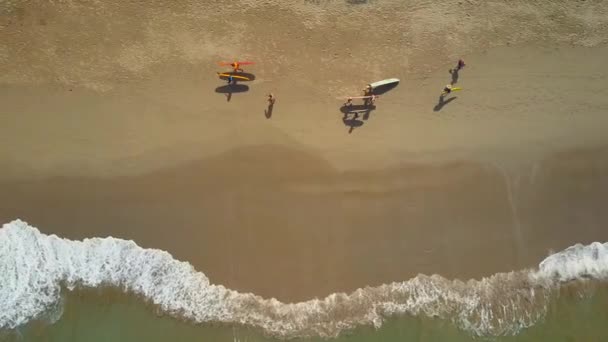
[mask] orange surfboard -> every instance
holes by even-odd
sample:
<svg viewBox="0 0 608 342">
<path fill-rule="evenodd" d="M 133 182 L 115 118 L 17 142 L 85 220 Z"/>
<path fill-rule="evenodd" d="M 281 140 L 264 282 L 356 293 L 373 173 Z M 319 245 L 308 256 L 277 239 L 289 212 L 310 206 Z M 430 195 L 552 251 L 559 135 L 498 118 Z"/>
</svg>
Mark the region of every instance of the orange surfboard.
<svg viewBox="0 0 608 342">
<path fill-rule="evenodd" d="M 254 64 L 254 62 L 248 61 L 235 61 L 240 65 L 250 65 Z M 219 62 L 217 63 L 221 66 L 229 66 L 236 62 Z"/>
</svg>

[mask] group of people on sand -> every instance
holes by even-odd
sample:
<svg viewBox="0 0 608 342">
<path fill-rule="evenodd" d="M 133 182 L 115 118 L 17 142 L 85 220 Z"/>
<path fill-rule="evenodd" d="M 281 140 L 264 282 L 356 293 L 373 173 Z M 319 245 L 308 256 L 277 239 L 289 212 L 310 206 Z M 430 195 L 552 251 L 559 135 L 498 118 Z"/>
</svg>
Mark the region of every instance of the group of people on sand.
<svg viewBox="0 0 608 342">
<path fill-rule="evenodd" d="M 461 59 L 459 59 L 455 68 L 449 71 L 453 75 L 451 83 L 445 86 L 440 96 L 443 97 L 451 93 L 452 91 L 461 89 L 454 87 L 458 76 L 458 72 L 466 66 L 465 62 Z M 375 102 L 379 96 L 374 94 L 371 86 L 367 85 L 363 90 L 364 107 L 370 107 L 375 105 Z M 276 101 L 276 97 L 271 93 L 267 94 L 268 109 L 270 112 Z M 243 70 L 238 62 L 234 62 L 229 65 L 233 68 L 233 73 L 243 72 Z M 349 109 L 353 107 L 353 97 L 348 97 L 343 106 Z M 231 73 L 228 77 L 228 85 L 235 84 L 236 81 Z"/>
<path fill-rule="evenodd" d="M 233 73 L 237 73 L 242 72 L 244 71 L 239 63 L 235 61 L 230 64 L 230 66 L 233 70 Z M 273 107 L 276 101 L 276 97 L 271 93 L 270 92 L 267 96 L 268 107 L 271 108 Z M 228 74 L 227 81 L 228 85 L 236 84 L 236 81 L 232 74 Z"/>
<path fill-rule="evenodd" d="M 466 65 L 463 59 L 459 59 L 455 68 L 449 70 L 452 75 L 452 82 L 445 86 L 441 94 L 441 98 L 453 92 L 461 89 L 453 86 L 456 84 L 458 76 L 458 72 L 466 66 Z M 367 85 L 363 90 L 363 94 L 362 98 L 364 99 L 364 106 L 369 107 L 374 105 L 378 95 L 373 94 L 373 90 L 371 86 Z M 349 109 L 353 107 L 353 98 L 349 96 L 343 106 Z"/>
</svg>

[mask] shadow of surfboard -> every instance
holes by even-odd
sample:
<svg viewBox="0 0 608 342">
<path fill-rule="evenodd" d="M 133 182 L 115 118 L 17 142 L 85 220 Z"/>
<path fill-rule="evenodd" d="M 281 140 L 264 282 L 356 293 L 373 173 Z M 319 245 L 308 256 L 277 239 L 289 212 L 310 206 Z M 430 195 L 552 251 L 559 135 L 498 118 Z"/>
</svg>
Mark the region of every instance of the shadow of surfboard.
<svg viewBox="0 0 608 342">
<path fill-rule="evenodd" d="M 343 118 L 343 122 L 345 126 L 349 127 L 348 133 L 351 134 L 355 128 L 360 127 L 364 124 L 363 121 L 353 118 L 345 118 L 347 117 Z"/>
<path fill-rule="evenodd" d="M 344 106 L 340 107 L 340 111 L 344 114 L 351 113 L 363 113 L 368 111 L 372 111 L 376 109 L 375 105 L 368 106 L 364 105 L 353 105 L 351 106 Z"/>
<path fill-rule="evenodd" d="M 227 85 L 221 86 L 216 88 L 215 91 L 217 93 L 227 94 L 234 93 L 239 93 L 246 92 L 249 90 L 249 86 L 242 84 L 240 84 L 236 83 L 238 84 Z"/>
<path fill-rule="evenodd" d="M 436 112 L 440 111 L 443 107 L 452 101 L 457 99 L 457 97 L 452 97 L 446 100 L 445 101 L 444 96 L 440 96 L 439 99 L 438 104 L 437 102 L 436 106 L 432 109 Z"/>
</svg>

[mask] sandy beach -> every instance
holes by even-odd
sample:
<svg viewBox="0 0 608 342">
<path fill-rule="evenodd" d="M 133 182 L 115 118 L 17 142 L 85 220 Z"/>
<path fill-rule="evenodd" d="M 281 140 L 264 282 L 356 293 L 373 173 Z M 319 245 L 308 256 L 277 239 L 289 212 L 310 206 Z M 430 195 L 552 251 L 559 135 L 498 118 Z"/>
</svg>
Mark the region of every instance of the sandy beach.
<svg viewBox="0 0 608 342">
<path fill-rule="evenodd" d="M 607 13 L 601 2 L 536 4 L 469 1 L 437 4 L 427 1 L 368 3 L 298 1 L 174 3 L 167 5 L 109 2 L 82 4 L 11 3 L 2 7 L 0 39 L 0 221 L 7 222 L 19 218 L 47 232 L 73 239 L 109 236 L 132 239 L 142 246 L 162 249 L 204 271 L 213 283 L 290 302 L 407 279 L 421 273 L 465 280 L 535 266 L 549 253 L 577 243 L 608 240 L 608 142 Z M 400 77 L 401 85 L 381 97 L 368 119 L 345 120 L 336 97 L 357 95 L 367 83 L 390 77 Z M 215 77 L 218 61 L 236 58 L 256 61 L 245 70 L 257 76 L 246 92 L 232 94 L 230 100 L 216 89 L 225 85 Z M 459 74 L 458 86 L 464 87 L 442 106 L 437 105 L 441 89 L 452 79 L 449 70 L 460 57 L 468 64 Z M 265 96 L 270 91 L 278 97 L 271 117 L 265 117 Z M 371 29 L 374 37 L 360 37 Z"/>
</svg>

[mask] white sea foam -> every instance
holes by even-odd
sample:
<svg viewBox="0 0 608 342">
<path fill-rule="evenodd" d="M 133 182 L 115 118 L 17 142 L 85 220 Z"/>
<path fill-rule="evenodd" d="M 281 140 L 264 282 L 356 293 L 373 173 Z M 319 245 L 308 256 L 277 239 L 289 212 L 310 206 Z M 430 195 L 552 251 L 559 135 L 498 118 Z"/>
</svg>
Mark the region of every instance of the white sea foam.
<svg viewBox="0 0 608 342">
<path fill-rule="evenodd" d="M 325 298 L 288 304 L 247 293 L 239 293 L 218 285 L 212 285 L 204 274 L 195 270 L 189 263 L 175 260 L 169 253 L 159 250 L 141 248 L 131 241 L 112 238 L 97 238 L 73 241 L 42 233 L 18 220 L 4 225 L 0 232 L 0 328 L 14 328 L 42 314 L 59 303 L 62 288 L 113 286 L 141 296 L 160 307 L 164 313 L 198 322 L 218 322 L 244 324 L 261 328 L 267 333 L 278 337 L 335 336 L 344 330 L 364 324 L 381 325 L 384 318 L 392 315 L 405 314 L 435 316 L 450 320 L 460 327 L 477 335 L 498 335 L 513 334 L 542 318 L 554 290 L 562 282 L 583 278 L 608 279 L 608 244 L 594 243 L 588 246 L 577 245 L 550 256 L 541 263 L 538 270 L 502 273 L 480 280 L 452 281 L 439 276 L 418 276 L 408 281 L 355 290 L 352 294 L 336 293 Z"/>
<path fill-rule="evenodd" d="M 590 278 L 602 280 L 608 280 L 608 243 L 604 243 L 594 242 L 587 246 L 579 244 L 570 247 L 558 253 L 551 255 L 541 262 L 536 276 L 547 279 L 552 279 L 563 282 L 583 278 Z"/>
</svg>

